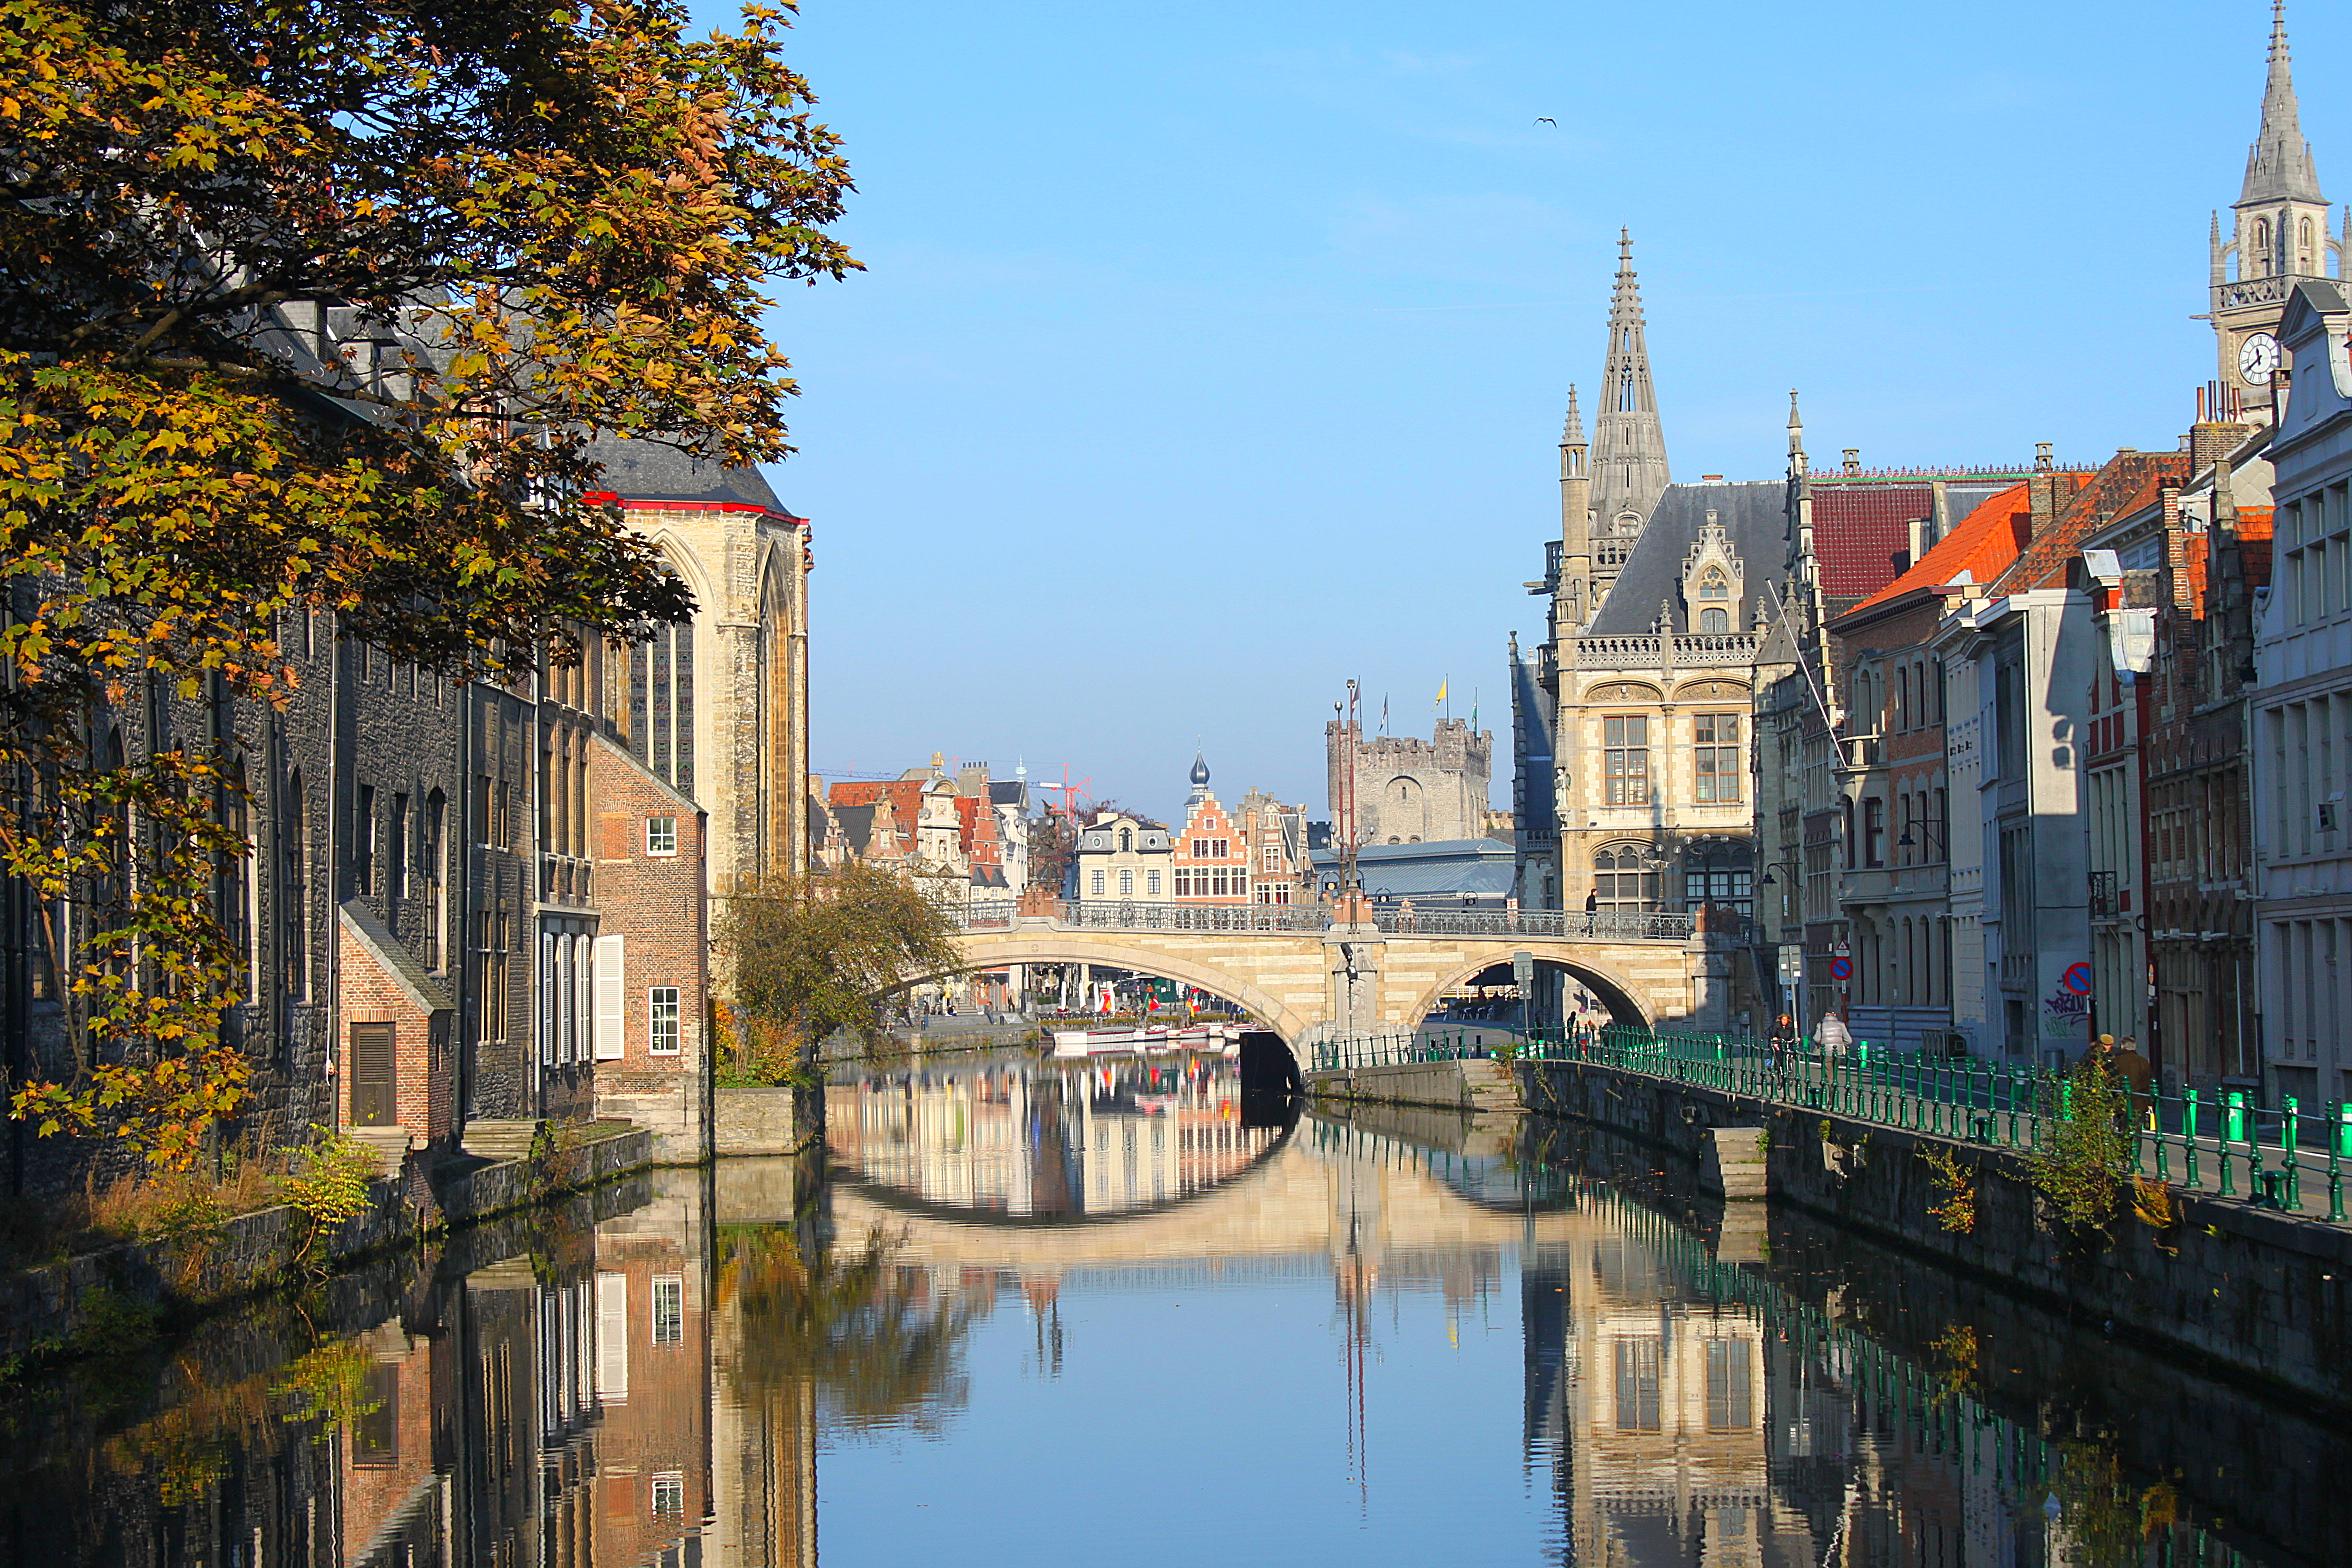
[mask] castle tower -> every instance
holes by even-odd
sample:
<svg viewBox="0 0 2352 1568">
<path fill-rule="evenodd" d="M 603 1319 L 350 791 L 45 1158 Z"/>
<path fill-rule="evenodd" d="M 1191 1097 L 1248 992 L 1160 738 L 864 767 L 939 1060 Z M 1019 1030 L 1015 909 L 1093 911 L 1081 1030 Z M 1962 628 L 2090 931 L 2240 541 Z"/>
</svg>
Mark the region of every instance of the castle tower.
<svg viewBox="0 0 2352 1568">
<path fill-rule="evenodd" d="M 1619 549 L 1596 551 L 1596 589 L 1604 594 L 1632 538 L 1651 514 L 1671 479 L 1646 344 L 1644 320 L 1638 280 L 1631 262 L 1629 233 L 1621 228 L 1619 265 L 1612 294 L 1601 401 L 1592 449 L 1592 506 L 1602 538 L 1623 542 Z"/>
<path fill-rule="evenodd" d="M 2211 320 L 2216 335 L 2219 376 L 2225 392 L 2224 418 L 2235 409 L 2247 418 L 2267 422 L 2281 351 L 2275 332 L 2298 281 L 2329 276 L 2328 257 L 2343 255 L 2343 244 L 2329 235 L 2329 209 L 2318 182 L 2311 148 L 2301 131 L 2281 0 L 2274 0 L 2266 82 L 2258 133 L 2250 148 L 2240 197 L 2233 205 L 2233 235 L 2225 242 L 2216 213 L 2211 229 Z M 2347 214 L 2347 234 L 2352 234 L 2352 213 Z"/>
<path fill-rule="evenodd" d="M 1555 638 L 1577 635 L 1594 609 L 1592 583 L 1593 563 L 1589 463 L 1589 451 L 1581 419 L 1576 389 L 1571 384 L 1560 446 L 1561 472 L 1561 561 L 1555 601 Z"/>
</svg>

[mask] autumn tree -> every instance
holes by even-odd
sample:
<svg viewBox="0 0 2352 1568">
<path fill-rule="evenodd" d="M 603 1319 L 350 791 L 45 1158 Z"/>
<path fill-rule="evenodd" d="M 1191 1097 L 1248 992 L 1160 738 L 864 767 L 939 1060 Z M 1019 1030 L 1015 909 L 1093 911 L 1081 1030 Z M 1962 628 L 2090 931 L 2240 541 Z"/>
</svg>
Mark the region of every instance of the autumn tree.
<svg viewBox="0 0 2352 1568">
<path fill-rule="evenodd" d="M 12 1108 L 44 1131 L 121 1136 L 160 1166 L 184 1166 L 245 1095 L 249 1066 L 220 1028 L 241 984 L 214 893 L 224 860 L 248 853 L 221 801 L 239 785 L 212 741 L 103 755 L 93 716 L 141 698 L 284 702 L 292 677 L 279 628 L 309 610 L 398 658 L 460 676 L 510 672 L 556 635 L 621 634 L 686 613 L 688 600 L 597 493 L 593 439 L 637 436 L 735 465 L 782 457 L 788 362 L 759 325 L 768 289 L 856 265 L 827 230 L 850 187 L 843 160 L 784 55 L 786 11 L 753 5 L 735 30 L 692 36 L 679 0 L 480 1 L 424 6 L 356 0 L 0 0 L 0 865 L 27 883 L 67 1021 L 71 1060 L 12 1088 Z M 53 912 L 71 906 L 84 927 L 67 943 Z"/>
<path fill-rule="evenodd" d="M 715 942 L 731 1010 L 737 1017 L 738 1060 L 719 1064 L 722 1072 L 739 1081 L 804 1081 L 812 1074 L 821 1044 L 840 1031 L 868 1040 L 881 1033 L 892 998 L 915 982 L 948 978 L 962 970 L 956 921 L 908 878 L 884 868 L 853 861 L 836 871 L 798 879 L 777 879 L 728 900 L 715 925 Z"/>
</svg>

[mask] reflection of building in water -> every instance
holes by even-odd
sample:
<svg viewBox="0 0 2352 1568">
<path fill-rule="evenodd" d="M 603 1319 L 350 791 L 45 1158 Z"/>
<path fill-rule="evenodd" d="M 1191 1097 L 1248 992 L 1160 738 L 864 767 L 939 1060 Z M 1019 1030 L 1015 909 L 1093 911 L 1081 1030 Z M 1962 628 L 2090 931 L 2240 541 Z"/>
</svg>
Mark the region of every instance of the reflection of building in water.
<svg viewBox="0 0 2352 1568">
<path fill-rule="evenodd" d="M 1568 1559 L 1581 1564 L 1680 1565 L 1737 1568 L 1808 1560 L 1810 1538 L 1800 1521 L 1777 1511 L 1769 1483 L 1765 1338 L 1754 1316 L 1689 1295 L 1648 1245 L 1596 1211 L 1579 1209 L 1525 1256 L 1521 1273 L 1525 1349 L 1525 1440 L 1530 1457 L 1551 1460 L 1555 1499 L 1566 1517 Z"/>
<path fill-rule="evenodd" d="M 864 1181 L 926 1204 L 1009 1216 L 1098 1215 L 1136 1210 L 1188 1196 L 1238 1175 L 1265 1152 L 1278 1133 L 1241 1125 L 1238 1071 L 1222 1059 L 1168 1057 L 905 1073 L 832 1086 L 828 1091 L 828 1146 L 834 1157 Z"/>
</svg>

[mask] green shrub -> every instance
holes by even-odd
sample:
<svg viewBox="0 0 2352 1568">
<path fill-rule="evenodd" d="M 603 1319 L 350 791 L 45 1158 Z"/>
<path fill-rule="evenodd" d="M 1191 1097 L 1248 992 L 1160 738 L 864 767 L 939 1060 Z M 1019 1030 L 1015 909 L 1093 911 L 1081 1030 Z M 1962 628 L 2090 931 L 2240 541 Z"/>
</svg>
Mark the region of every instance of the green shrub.
<svg viewBox="0 0 2352 1568">
<path fill-rule="evenodd" d="M 279 1198 L 305 1216 L 308 1228 L 293 1257 L 298 1266 L 309 1261 L 322 1238 L 366 1212 L 372 1200 L 371 1185 L 381 1166 L 375 1151 L 324 1126 L 313 1126 L 311 1141 L 300 1151 L 294 1171 L 278 1180 Z"/>
<path fill-rule="evenodd" d="M 2126 1127 L 2127 1096 L 2108 1062 L 2094 1058 L 2079 1065 L 2065 1081 L 2065 1115 L 2056 1104 L 2045 1108 L 2045 1125 L 2050 1129 L 2047 1142 L 2028 1157 L 2028 1177 L 2054 1219 L 2071 1232 L 2104 1234 L 2117 1215 L 2131 1174 L 2133 1135 Z"/>
</svg>

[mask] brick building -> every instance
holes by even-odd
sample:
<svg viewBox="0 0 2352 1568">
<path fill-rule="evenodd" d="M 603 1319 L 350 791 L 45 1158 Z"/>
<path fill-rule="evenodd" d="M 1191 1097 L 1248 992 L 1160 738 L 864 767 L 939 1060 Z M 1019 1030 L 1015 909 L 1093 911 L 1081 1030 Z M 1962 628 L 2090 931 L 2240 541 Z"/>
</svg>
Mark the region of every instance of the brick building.
<svg viewBox="0 0 2352 1568">
<path fill-rule="evenodd" d="M 1198 754 L 1189 774 L 1190 788 L 1184 819 L 1171 836 L 1171 897 L 1173 902 L 1206 905 L 1241 905 L 1251 903 L 1249 844 L 1239 823 L 1225 811 L 1210 789 L 1210 769 Z"/>
</svg>

